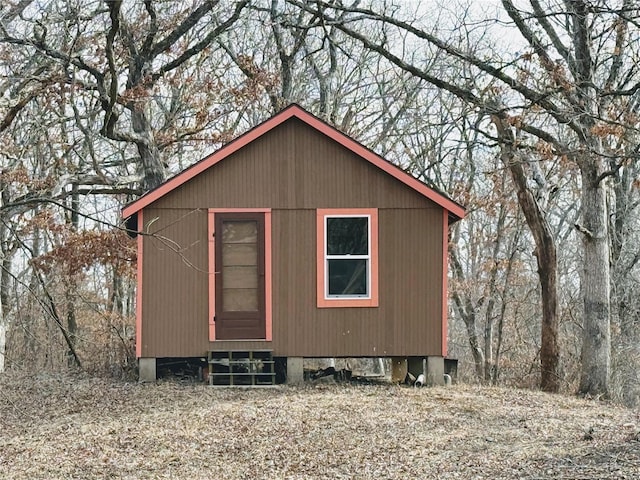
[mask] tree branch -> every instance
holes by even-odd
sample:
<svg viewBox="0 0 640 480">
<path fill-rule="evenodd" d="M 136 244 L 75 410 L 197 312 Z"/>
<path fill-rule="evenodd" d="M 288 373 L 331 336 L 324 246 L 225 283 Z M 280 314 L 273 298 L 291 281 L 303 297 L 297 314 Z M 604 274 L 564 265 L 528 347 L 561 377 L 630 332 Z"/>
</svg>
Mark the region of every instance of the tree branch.
<svg viewBox="0 0 640 480">
<path fill-rule="evenodd" d="M 206 0 L 182 21 L 177 27 L 161 40 L 151 47 L 150 52 L 150 58 L 154 58 L 169 49 L 174 44 L 194 26 L 218 3 L 218 0 Z"/>
<path fill-rule="evenodd" d="M 610 90 L 615 82 L 617 82 L 623 63 L 623 54 L 628 32 L 628 23 L 620 18 L 616 20 L 616 38 L 614 51 L 612 57 L 612 63 L 609 74 L 604 86 L 604 90 L 606 91 Z M 629 0 L 625 0 L 623 7 L 629 7 Z"/>
<path fill-rule="evenodd" d="M 209 33 L 204 39 L 186 50 L 175 59 L 171 61 L 159 68 L 158 72 L 152 75 L 152 80 L 156 80 L 166 73 L 178 67 L 195 55 L 199 53 L 205 48 L 210 45 L 213 40 L 235 23 L 238 19 L 242 11 L 249 2 L 251 0 L 242 0 L 236 4 L 236 7 L 233 14 L 226 20 Z"/>
<path fill-rule="evenodd" d="M 102 130 L 102 134 L 106 136 L 113 136 L 115 125 L 118 119 L 118 114 L 114 109 L 118 96 L 118 76 L 115 64 L 113 44 L 119 29 L 119 14 L 121 6 L 121 0 L 106 1 L 109 9 L 111 24 L 107 34 L 105 46 L 110 75 L 110 85 L 108 97 L 103 99 L 102 104 L 105 115 Z"/>
<path fill-rule="evenodd" d="M 551 24 L 547 18 L 547 14 L 540 4 L 538 0 L 530 0 L 536 19 L 545 31 L 547 34 L 557 52 L 558 52 L 567 63 L 572 71 L 575 69 L 575 60 L 568 48 L 564 45 Z"/>
<path fill-rule="evenodd" d="M 141 50 L 143 56 L 148 57 L 151 53 L 152 46 L 158 31 L 157 14 L 152 0 L 144 0 L 145 8 L 150 19 L 150 25 Z"/>
<path fill-rule="evenodd" d="M 501 68 L 495 67 L 471 54 L 463 52 L 436 37 L 425 32 L 407 23 L 386 15 L 375 12 L 371 10 L 354 7 L 344 7 L 334 4 L 330 4 L 317 0 L 316 4 L 322 7 L 363 14 L 369 19 L 378 21 L 398 27 L 433 45 L 449 55 L 473 66 L 495 78 L 520 94 L 529 101 L 541 107 L 559 123 L 566 125 L 580 136 L 584 134 L 583 127 L 575 121 L 574 115 L 568 115 L 557 105 L 549 99 L 549 95 L 545 92 L 539 92 L 530 88 L 504 72 Z M 477 105 L 481 104 L 475 96 L 457 86 L 430 75 L 412 65 L 408 64 L 387 50 L 384 46 L 375 44 L 363 35 L 347 27 L 345 21 L 339 21 L 318 10 L 313 9 L 306 4 L 296 0 L 286 0 L 291 4 L 319 16 L 321 15 L 334 26 L 348 35 L 360 41 L 367 48 L 381 55 L 391 61 L 399 67 L 426 81 L 440 88 L 444 88 L 465 101 L 469 101 Z"/>
</svg>

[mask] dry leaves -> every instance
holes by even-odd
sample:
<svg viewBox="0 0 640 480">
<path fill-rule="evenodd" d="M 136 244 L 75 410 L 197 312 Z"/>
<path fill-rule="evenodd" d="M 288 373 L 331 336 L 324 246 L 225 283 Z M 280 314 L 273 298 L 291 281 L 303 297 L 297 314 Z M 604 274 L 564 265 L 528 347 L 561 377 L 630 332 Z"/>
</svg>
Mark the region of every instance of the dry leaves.
<svg viewBox="0 0 640 480">
<path fill-rule="evenodd" d="M 634 479 L 640 476 L 640 413 L 622 407 L 536 392 L 466 386 L 421 389 L 384 385 L 329 385 L 242 390 L 163 382 L 157 385 L 127 384 L 80 376 L 22 376 L 10 373 L 0 376 L 0 477 L 16 479 L 58 478 L 203 479 L 217 478 L 232 479 L 374 478 L 507 479 Z"/>
</svg>

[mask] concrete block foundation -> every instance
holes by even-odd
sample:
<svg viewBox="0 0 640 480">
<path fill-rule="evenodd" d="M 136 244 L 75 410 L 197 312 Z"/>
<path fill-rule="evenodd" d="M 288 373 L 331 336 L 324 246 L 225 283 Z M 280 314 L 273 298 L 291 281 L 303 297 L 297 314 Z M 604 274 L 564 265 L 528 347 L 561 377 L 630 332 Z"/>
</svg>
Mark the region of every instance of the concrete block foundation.
<svg viewBox="0 0 640 480">
<path fill-rule="evenodd" d="M 156 358 L 139 358 L 138 362 L 139 372 L 139 382 L 143 383 L 150 382 L 155 382 L 157 378 L 156 365 Z"/>
<path fill-rule="evenodd" d="M 427 384 L 431 386 L 445 386 L 444 371 L 444 357 L 431 356 L 426 358 L 426 374 Z"/>
<path fill-rule="evenodd" d="M 391 378 L 393 383 L 402 383 L 404 382 L 408 372 L 408 363 L 406 357 L 392 357 L 391 360 L 392 365 L 391 374 Z"/>
<path fill-rule="evenodd" d="M 293 385 L 298 384 L 302 384 L 304 381 L 303 357 L 287 357 L 287 365 L 286 382 Z"/>
</svg>

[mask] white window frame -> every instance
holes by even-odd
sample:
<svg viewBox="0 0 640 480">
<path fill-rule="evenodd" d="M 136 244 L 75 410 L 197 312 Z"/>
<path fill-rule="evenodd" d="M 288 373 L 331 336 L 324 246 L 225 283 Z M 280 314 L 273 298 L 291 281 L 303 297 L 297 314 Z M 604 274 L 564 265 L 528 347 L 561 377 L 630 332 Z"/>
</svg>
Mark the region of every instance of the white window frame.
<svg viewBox="0 0 640 480">
<path fill-rule="evenodd" d="M 370 214 L 328 214 L 324 216 L 324 243 L 323 247 L 324 259 L 324 276 L 325 280 L 324 291 L 324 297 L 327 300 L 344 299 L 371 299 L 372 289 L 372 277 L 371 258 L 372 254 L 371 250 L 372 246 L 371 227 L 372 220 Z M 367 244 L 368 250 L 366 255 L 353 255 L 349 254 L 343 255 L 330 255 L 327 253 L 328 221 L 331 218 L 367 218 Z M 345 295 L 329 294 L 329 260 L 347 260 L 345 259 L 356 260 L 366 260 L 366 269 L 367 295 Z"/>
</svg>

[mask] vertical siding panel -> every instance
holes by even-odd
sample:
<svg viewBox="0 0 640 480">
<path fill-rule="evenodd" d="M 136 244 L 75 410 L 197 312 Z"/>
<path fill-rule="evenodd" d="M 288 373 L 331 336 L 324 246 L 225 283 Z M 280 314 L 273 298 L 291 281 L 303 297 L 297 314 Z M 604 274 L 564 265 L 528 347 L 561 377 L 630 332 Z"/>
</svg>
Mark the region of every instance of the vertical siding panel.
<svg viewBox="0 0 640 480">
<path fill-rule="evenodd" d="M 398 248 L 394 239 L 396 226 L 392 222 L 393 213 L 388 210 L 380 210 L 378 215 L 379 227 L 379 281 L 380 305 L 385 309 L 385 321 L 378 323 L 378 334 L 382 338 L 383 351 L 393 351 L 395 343 L 395 325 L 397 321 L 398 311 L 396 303 L 399 299 L 395 296 L 391 285 L 397 285 L 399 280 L 397 272 L 397 263 L 388 260 L 396 255 L 392 253 Z"/>
<path fill-rule="evenodd" d="M 185 211 L 169 210 L 145 209 L 145 225 L 154 236 L 145 237 L 145 262 L 144 281 L 146 293 L 143 308 L 144 321 L 155 326 L 151 329 L 145 329 L 145 344 L 148 338 L 149 357 L 184 356 L 199 355 L 205 352 L 208 338 L 207 329 L 207 282 L 206 213 L 196 212 L 185 215 Z"/>
<path fill-rule="evenodd" d="M 308 345 L 313 342 L 324 343 L 331 340 L 327 337 L 331 333 L 326 331 L 326 327 L 316 316 L 316 256 L 316 221 L 315 210 L 289 210 L 293 220 L 292 230 L 294 234 L 289 237 L 293 244 L 293 272 L 290 287 L 291 296 L 293 297 L 295 316 L 292 321 L 296 322 L 296 345 Z"/>
<path fill-rule="evenodd" d="M 287 244 L 286 233 L 290 228 L 290 223 L 285 211 L 280 210 L 272 211 L 273 243 L 272 241 L 273 255 L 273 289 L 274 295 L 273 306 L 274 310 L 273 327 L 274 348 L 282 347 L 283 351 L 288 351 L 291 343 L 291 335 L 294 333 L 289 326 L 288 314 L 287 313 L 291 307 L 287 293 L 288 291 L 288 278 L 292 275 L 291 266 L 291 262 L 286 260 L 286 252 Z"/>
<path fill-rule="evenodd" d="M 393 208 L 435 208 L 434 204 L 403 184 L 298 120 L 292 119 L 271 131 L 157 201 L 152 205 L 156 208 L 196 208 L 219 207 L 238 208 L 245 207 L 298 208 L 339 207 L 345 204 L 352 208 L 362 207 Z"/>
</svg>

